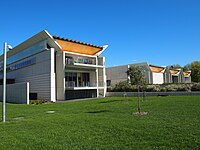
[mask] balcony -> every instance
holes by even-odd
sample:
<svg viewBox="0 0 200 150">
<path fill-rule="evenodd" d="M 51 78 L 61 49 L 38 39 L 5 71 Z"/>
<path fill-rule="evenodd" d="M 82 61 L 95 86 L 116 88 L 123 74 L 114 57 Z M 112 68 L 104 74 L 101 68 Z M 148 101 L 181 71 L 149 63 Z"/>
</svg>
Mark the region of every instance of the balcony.
<svg viewBox="0 0 200 150">
<path fill-rule="evenodd" d="M 85 89 L 96 89 L 97 88 L 97 84 L 96 83 L 84 82 L 78 82 L 78 83 L 74 81 L 66 81 L 65 84 L 66 89 L 72 89 L 76 90 Z"/>
<path fill-rule="evenodd" d="M 103 64 L 98 62 L 98 64 L 96 64 L 96 59 L 94 58 L 88 58 L 78 57 L 66 56 L 66 65 L 68 66 L 73 65 L 73 66 L 88 67 L 103 67 Z"/>
<path fill-rule="evenodd" d="M 75 63 L 83 64 L 96 65 L 96 63 L 95 59 L 88 58 L 76 57 L 66 56 L 66 65 L 73 65 Z"/>
<path fill-rule="evenodd" d="M 79 85 L 77 85 L 77 83 L 73 81 L 66 81 L 65 84 L 65 88 L 68 89 L 74 89 L 74 90 L 78 89 L 76 90 L 81 89 L 96 89 L 97 88 L 97 84 L 96 83 L 84 82 L 79 82 Z M 99 83 L 98 89 L 99 88 L 104 88 L 104 84 L 103 83 Z"/>
</svg>

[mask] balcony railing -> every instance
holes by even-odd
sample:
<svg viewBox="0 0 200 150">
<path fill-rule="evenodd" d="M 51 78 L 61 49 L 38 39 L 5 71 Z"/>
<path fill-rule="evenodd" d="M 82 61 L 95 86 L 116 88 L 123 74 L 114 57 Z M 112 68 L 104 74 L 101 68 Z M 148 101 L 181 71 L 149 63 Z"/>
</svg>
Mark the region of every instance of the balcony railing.
<svg viewBox="0 0 200 150">
<path fill-rule="evenodd" d="M 84 64 L 95 65 L 96 65 L 96 63 L 95 59 L 84 58 L 74 57 L 66 57 L 66 65 L 74 65 L 74 63 Z"/>
<path fill-rule="evenodd" d="M 68 88 L 81 87 L 96 87 L 96 83 L 84 82 L 80 82 L 76 83 L 75 81 L 66 81 L 65 83 L 65 87 Z"/>
<path fill-rule="evenodd" d="M 96 63 L 94 59 L 80 58 L 76 58 L 75 60 L 74 58 L 74 63 L 78 63 L 85 64 L 95 65 Z"/>
<path fill-rule="evenodd" d="M 66 81 L 65 83 L 65 87 L 68 88 L 83 87 L 97 87 L 97 84 L 95 83 L 85 82 L 81 82 L 77 83 L 73 81 Z M 104 87 L 104 83 L 103 82 L 99 82 L 98 87 Z"/>
</svg>

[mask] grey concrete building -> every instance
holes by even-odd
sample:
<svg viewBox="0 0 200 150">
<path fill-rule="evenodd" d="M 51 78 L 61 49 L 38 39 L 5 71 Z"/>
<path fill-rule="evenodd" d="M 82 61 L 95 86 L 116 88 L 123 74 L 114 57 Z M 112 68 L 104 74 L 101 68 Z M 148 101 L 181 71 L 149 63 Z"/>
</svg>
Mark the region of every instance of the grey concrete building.
<svg viewBox="0 0 200 150">
<path fill-rule="evenodd" d="M 129 80 L 129 78 L 126 73 L 129 67 L 134 66 L 139 66 L 141 69 L 142 70 L 147 82 L 147 84 L 154 84 L 173 83 L 191 83 L 191 71 L 183 72 L 183 70 L 181 69 L 170 69 L 170 67 L 160 66 L 153 65 L 146 63 L 148 62 L 144 62 L 142 63 L 132 64 L 119 66 L 111 67 L 106 68 L 107 82 L 107 84 L 108 86 L 117 84 L 118 83 L 121 81 L 125 81 Z"/>
<path fill-rule="evenodd" d="M 101 54 L 108 46 L 98 46 L 91 44 L 81 42 L 55 36 L 53 36 L 44 30 L 39 33 L 28 39 L 22 43 L 15 47 L 6 54 L 8 55 L 7 62 L 7 80 L 11 79 L 15 83 L 29 82 L 30 90 L 30 99 L 42 99 L 54 101 L 59 100 L 63 100 L 94 97 L 105 96 L 106 90 L 105 60 L 105 57 L 101 56 Z M 0 56 L 0 78 L 4 77 L 3 76 L 3 56 Z"/>
<path fill-rule="evenodd" d="M 106 68 L 107 82 L 108 86 L 110 85 L 114 85 L 120 82 L 121 81 L 127 81 L 129 78 L 126 73 L 129 67 L 133 66 L 137 66 L 141 68 L 148 84 L 163 84 L 164 82 L 164 80 L 163 75 L 165 71 L 165 67 L 162 67 L 149 64 L 146 62 L 141 62 L 143 63 L 132 64 L 120 66 L 118 66 Z"/>
<path fill-rule="evenodd" d="M 191 71 L 185 71 L 184 73 L 183 69 L 179 68 L 180 69 L 170 69 L 170 67 L 166 67 L 166 69 L 164 73 L 164 79 L 165 83 L 191 83 Z"/>
<path fill-rule="evenodd" d="M 191 71 L 187 71 L 183 72 L 183 78 L 184 76 L 183 81 L 185 83 L 191 83 Z"/>
</svg>

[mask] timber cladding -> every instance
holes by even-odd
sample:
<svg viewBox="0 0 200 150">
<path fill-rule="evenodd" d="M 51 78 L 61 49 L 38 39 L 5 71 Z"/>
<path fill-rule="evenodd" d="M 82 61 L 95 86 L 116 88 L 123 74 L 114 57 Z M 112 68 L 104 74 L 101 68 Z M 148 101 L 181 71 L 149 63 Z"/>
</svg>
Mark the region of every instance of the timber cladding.
<svg viewBox="0 0 200 150">
<path fill-rule="evenodd" d="M 81 44 L 69 41 L 67 41 L 56 39 L 56 42 L 61 46 L 63 51 L 65 51 L 77 53 L 90 55 L 94 55 L 102 50 L 102 48 L 100 47 L 96 47 L 88 45 Z"/>
<path fill-rule="evenodd" d="M 160 67 L 150 66 L 151 71 L 157 73 L 158 73 L 162 72 L 165 68 L 164 67 Z"/>
</svg>

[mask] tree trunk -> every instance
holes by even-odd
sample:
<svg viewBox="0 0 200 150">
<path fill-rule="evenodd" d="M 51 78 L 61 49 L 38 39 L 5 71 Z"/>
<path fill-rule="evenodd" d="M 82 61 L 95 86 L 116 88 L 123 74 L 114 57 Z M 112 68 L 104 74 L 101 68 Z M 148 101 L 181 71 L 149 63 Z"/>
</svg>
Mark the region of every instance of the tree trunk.
<svg viewBox="0 0 200 150">
<path fill-rule="evenodd" d="M 140 95 L 140 90 L 138 86 L 138 110 L 139 114 L 141 110 L 140 109 L 140 96 L 139 93 Z"/>
<path fill-rule="evenodd" d="M 146 99 L 146 94 L 144 89 L 142 90 L 143 96 L 143 101 L 147 100 Z"/>
</svg>

